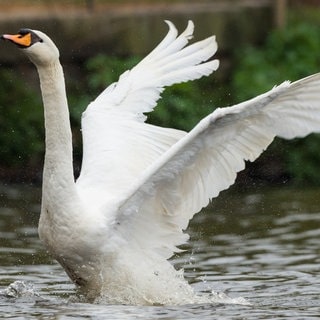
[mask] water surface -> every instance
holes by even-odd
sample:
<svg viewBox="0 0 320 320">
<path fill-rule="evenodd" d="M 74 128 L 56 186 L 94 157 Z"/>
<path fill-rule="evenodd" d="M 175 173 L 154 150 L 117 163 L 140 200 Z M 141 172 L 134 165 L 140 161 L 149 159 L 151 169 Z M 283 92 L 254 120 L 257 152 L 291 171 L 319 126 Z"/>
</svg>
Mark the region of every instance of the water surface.
<svg viewBox="0 0 320 320">
<path fill-rule="evenodd" d="M 202 319 L 319 319 L 320 311 L 320 244 L 320 190 L 295 190 L 284 188 L 243 192 L 226 191 L 191 222 L 189 230 L 191 237 L 190 243 L 185 246 L 186 252 L 173 258 L 172 262 L 179 268 L 184 268 L 186 277 L 199 294 L 212 292 L 220 298 L 220 303 L 187 305 L 183 306 L 138 306 L 98 305 L 74 302 L 75 289 L 61 267 L 47 254 L 38 238 L 36 226 L 40 209 L 40 189 L 26 186 L 0 186 L 0 293 L 0 318 L 43 319 Z M 240 297 L 245 298 L 251 305 L 233 303 Z M 22 294 L 15 298 L 16 290 Z M 12 296 L 3 295 L 11 292 Z M 11 291 L 7 291 L 10 284 Z"/>
</svg>

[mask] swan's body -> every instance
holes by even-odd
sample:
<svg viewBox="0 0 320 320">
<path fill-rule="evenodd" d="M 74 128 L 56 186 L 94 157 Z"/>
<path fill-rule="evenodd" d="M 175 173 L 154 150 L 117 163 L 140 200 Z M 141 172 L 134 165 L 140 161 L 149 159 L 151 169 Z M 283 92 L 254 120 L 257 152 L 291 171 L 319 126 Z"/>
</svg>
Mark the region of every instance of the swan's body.
<svg viewBox="0 0 320 320">
<path fill-rule="evenodd" d="M 45 112 L 46 146 L 43 180 L 43 194 L 39 230 L 40 237 L 54 257 L 60 262 L 70 277 L 81 289 L 88 299 L 104 299 L 109 302 L 139 304 L 151 303 L 174 304 L 194 301 L 195 297 L 191 288 L 167 260 L 188 237 L 182 232 L 187 228 L 189 220 L 214 197 L 233 183 L 237 172 L 245 168 L 245 160 L 255 160 L 276 136 L 287 138 L 301 137 L 320 130 L 320 73 L 293 83 L 286 82 L 266 93 L 251 100 L 230 108 L 218 109 L 206 117 L 189 133 L 172 129 L 161 128 L 144 123 L 145 117 L 143 113 L 152 111 L 164 87 L 176 83 L 196 79 L 213 72 L 218 66 L 218 60 L 206 61 L 213 56 L 217 47 L 214 36 L 186 47 L 193 32 L 192 22 L 178 38 L 175 27 L 169 22 L 169 33 L 156 49 L 135 67 L 121 76 L 119 82 L 108 87 L 84 112 L 82 121 L 83 141 L 83 161 L 80 177 L 74 182 L 72 162 L 72 143 L 63 72 L 59 60 L 58 50 L 51 40 L 42 32 L 25 29 L 15 36 L 7 35 L 2 36 L 19 45 L 36 66 L 39 74 Z"/>
</svg>

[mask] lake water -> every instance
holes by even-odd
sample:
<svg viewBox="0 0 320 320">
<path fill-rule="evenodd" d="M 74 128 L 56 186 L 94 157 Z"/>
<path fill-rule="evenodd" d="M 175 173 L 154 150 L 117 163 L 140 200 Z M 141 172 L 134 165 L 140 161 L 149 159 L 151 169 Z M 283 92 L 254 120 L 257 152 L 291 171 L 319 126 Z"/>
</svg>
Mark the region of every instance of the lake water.
<svg viewBox="0 0 320 320">
<path fill-rule="evenodd" d="M 40 207 L 40 190 L 32 187 L 0 186 L 0 317 L 15 319 L 187 319 L 286 319 L 294 320 L 303 319 L 320 319 L 320 190 L 294 190 L 285 188 L 264 189 L 242 192 L 228 191 L 223 193 L 211 206 L 195 217 L 189 228 L 191 239 L 186 252 L 175 257 L 172 261 L 178 268 L 184 267 L 186 276 L 197 292 L 212 292 L 220 298 L 220 303 L 187 305 L 183 306 L 141 306 L 97 305 L 85 303 L 71 302 L 76 291 L 60 266 L 49 257 L 39 240 L 36 229 Z M 242 298 L 251 304 L 241 304 Z"/>
</svg>

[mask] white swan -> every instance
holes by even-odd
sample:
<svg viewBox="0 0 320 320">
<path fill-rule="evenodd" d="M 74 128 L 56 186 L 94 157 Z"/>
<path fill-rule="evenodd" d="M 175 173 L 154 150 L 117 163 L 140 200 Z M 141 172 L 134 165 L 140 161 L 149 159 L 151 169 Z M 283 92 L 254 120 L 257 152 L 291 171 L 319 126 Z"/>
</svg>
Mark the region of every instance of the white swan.
<svg viewBox="0 0 320 320">
<path fill-rule="evenodd" d="M 244 159 L 254 161 L 276 136 L 287 138 L 301 137 L 320 130 L 320 73 L 290 84 L 286 82 L 268 92 L 253 99 L 235 106 L 216 110 L 205 118 L 189 133 L 172 129 L 163 128 L 144 123 L 144 113 L 152 111 L 165 86 L 206 76 L 218 68 L 218 60 L 209 60 L 216 51 L 217 45 L 214 37 L 186 46 L 193 33 L 193 23 L 189 22 L 185 31 L 179 37 L 173 24 L 168 22 L 169 32 L 162 42 L 144 59 L 135 67 L 121 76 L 118 82 L 111 85 L 89 105 L 82 118 L 83 145 L 83 161 L 80 177 L 74 182 L 72 159 L 72 142 L 63 72 L 59 60 L 59 51 L 51 40 L 42 32 L 23 28 L 17 35 L 3 35 L 2 38 L 17 44 L 36 66 L 39 74 L 45 115 L 46 148 L 43 178 L 43 192 L 39 231 L 40 237 L 52 255 L 58 260 L 72 280 L 90 301 L 102 300 L 113 303 L 148 304 L 174 304 L 194 302 L 195 295 L 180 272 L 176 271 L 167 260 L 188 237 L 183 233 L 192 217 L 214 197 L 233 183 L 237 173 L 245 167 Z"/>
</svg>

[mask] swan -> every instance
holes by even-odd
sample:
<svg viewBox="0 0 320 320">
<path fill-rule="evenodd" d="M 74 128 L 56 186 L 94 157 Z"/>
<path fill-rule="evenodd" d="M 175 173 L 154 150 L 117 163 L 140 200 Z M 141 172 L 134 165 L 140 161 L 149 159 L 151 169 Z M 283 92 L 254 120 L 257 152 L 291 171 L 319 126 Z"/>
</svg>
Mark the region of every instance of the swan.
<svg viewBox="0 0 320 320">
<path fill-rule="evenodd" d="M 212 58 L 218 47 L 214 36 L 188 45 L 193 35 L 194 25 L 190 20 L 185 30 L 179 35 L 173 23 L 166 21 L 170 30 L 159 45 L 137 65 L 120 76 L 119 81 L 108 86 L 87 108 L 82 116 L 83 154 L 81 173 L 76 181 L 73 174 L 72 141 L 63 70 L 59 60 L 59 51 L 51 39 L 41 31 L 22 28 L 18 34 L 5 34 L 0 37 L 17 45 L 35 65 L 38 71 L 44 108 L 45 130 L 45 154 L 43 176 L 41 212 L 39 222 L 39 236 L 52 256 L 60 263 L 87 301 L 129 304 L 172 304 L 193 303 L 198 296 L 184 278 L 182 270 L 176 270 L 168 260 L 188 238 L 185 232 L 190 219 L 223 190 L 233 184 L 239 171 L 244 169 L 246 160 L 253 161 L 263 152 L 276 136 L 288 139 L 305 136 L 313 132 L 320 132 L 320 73 L 292 83 L 287 81 L 269 91 L 250 100 L 231 107 L 219 108 L 204 118 L 189 132 L 160 127 L 145 123 L 145 114 L 152 111 L 166 86 L 207 76 L 218 68 L 219 61 Z"/>
</svg>

